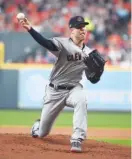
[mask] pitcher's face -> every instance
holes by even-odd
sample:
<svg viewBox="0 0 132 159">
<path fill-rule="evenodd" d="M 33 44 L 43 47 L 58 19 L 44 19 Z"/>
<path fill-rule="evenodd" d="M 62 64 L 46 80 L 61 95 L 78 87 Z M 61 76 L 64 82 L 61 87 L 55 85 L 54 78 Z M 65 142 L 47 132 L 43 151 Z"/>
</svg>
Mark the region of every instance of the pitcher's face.
<svg viewBox="0 0 132 159">
<path fill-rule="evenodd" d="M 85 26 L 83 25 L 79 26 L 78 28 L 74 28 L 70 29 L 73 30 L 71 32 L 76 39 L 81 40 L 85 40 L 87 31 Z"/>
</svg>

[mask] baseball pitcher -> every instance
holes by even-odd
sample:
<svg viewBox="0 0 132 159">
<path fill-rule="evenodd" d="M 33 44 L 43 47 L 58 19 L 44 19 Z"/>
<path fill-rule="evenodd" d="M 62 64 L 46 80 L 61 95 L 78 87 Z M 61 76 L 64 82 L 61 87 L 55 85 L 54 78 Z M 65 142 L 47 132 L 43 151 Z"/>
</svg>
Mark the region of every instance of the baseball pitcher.
<svg viewBox="0 0 132 159">
<path fill-rule="evenodd" d="M 42 111 L 40 120 L 36 120 L 31 130 L 32 137 L 44 137 L 49 134 L 49 133 L 56 118 L 61 111 L 65 106 L 69 106 L 74 108 L 73 121 L 73 133 L 70 140 L 71 146 L 71 152 L 82 152 L 81 143 L 86 138 L 87 126 L 87 104 L 86 97 L 83 91 L 83 87 L 80 83 L 82 76 L 84 70 L 86 75 L 86 76 L 89 81 L 93 83 L 97 83 L 99 81 L 102 74 L 104 70 L 105 61 L 97 50 L 92 50 L 84 44 L 85 37 L 86 35 L 86 31 L 85 26 L 89 24 L 83 20 L 85 19 L 80 16 L 76 16 L 71 18 L 69 22 L 70 36 L 69 38 L 61 37 L 56 37 L 48 39 L 44 37 L 39 33 L 33 29 L 29 21 L 25 18 L 18 21 L 29 33 L 38 43 L 47 49 L 56 56 L 57 60 L 54 66 L 50 76 L 49 83 L 45 89 L 44 104 Z"/>
</svg>

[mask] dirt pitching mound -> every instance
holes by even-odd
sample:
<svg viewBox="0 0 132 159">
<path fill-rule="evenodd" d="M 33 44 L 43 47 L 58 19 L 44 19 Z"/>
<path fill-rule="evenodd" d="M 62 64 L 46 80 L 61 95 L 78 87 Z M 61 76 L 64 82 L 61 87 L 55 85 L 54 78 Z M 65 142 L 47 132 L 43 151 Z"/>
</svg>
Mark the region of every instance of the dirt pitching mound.
<svg viewBox="0 0 132 159">
<path fill-rule="evenodd" d="M 128 159 L 132 158 L 130 156 L 131 152 L 130 147 L 121 146 L 117 145 L 113 145 L 108 143 L 103 142 L 99 142 L 95 140 L 87 140 L 83 143 L 82 148 L 83 148 L 83 152 L 79 154 L 71 153 L 70 150 L 70 144 L 69 139 L 70 141 L 70 136 L 64 135 L 50 135 L 42 139 L 34 138 L 30 137 L 28 134 L 22 135 L 24 134 L 0 134 L 0 159 L 60 159 L 58 158 L 67 159 Z"/>
</svg>

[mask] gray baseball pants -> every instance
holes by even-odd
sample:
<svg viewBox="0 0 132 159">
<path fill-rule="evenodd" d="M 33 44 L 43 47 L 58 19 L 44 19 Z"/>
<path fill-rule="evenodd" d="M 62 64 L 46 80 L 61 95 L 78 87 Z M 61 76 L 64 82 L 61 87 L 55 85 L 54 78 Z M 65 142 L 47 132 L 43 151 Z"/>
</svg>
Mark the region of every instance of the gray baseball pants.
<svg viewBox="0 0 132 159">
<path fill-rule="evenodd" d="M 53 88 L 48 85 L 46 86 L 45 91 L 44 102 L 44 106 L 42 110 L 40 122 L 38 135 L 39 137 L 43 137 L 49 134 L 53 124 L 56 118 L 64 107 L 67 106 L 72 107 L 74 108 L 73 121 L 73 133 L 71 137 L 71 143 L 72 141 L 72 140 L 76 140 L 80 139 L 84 140 L 86 138 L 87 126 L 87 103 L 86 96 L 85 96 L 83 88 L 81 84 L 79 84 L 71 90 L 62 90 Z"/>
</svg>

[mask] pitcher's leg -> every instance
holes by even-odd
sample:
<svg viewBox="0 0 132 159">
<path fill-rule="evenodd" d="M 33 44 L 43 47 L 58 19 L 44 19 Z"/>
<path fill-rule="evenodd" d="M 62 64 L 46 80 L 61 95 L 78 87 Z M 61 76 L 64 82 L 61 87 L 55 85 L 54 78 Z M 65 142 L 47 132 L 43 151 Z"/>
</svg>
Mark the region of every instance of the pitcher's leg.
<svg viewBox="0 0 132 159">
<path fill-rule="evenodd" d="M 40 136 L 38 137 L 43 137 L 49 134 L 49 133 L 54 122 L 56 118 L 60 112 L 64 107 L 65 105 L 64 106 L 65 97 L 67 94 L 67 92 L 63 92 L 62 90 L 62 92 L 52 89 L 54 88 L 47 87 L 46 90 L 46 94 L 44 98 L 44 106 L 42 110 L 41 115 L 40 121 L 36 121 L 32 128 L 32 135 L 33 137 Z"/>
<path fill-rule="evenodd" d="M 87 104 L 85 96 L 81 95 L 80 96 L 79 98 L 78 98 L 74 107 L 73 122 L 73 133 L 71 139 L 72 140 L 81 139 L 79 140 L 84 140 L 86 138 L 87 130 Z"/>
<path fill-rule="evenodd" d="M 58 98 L 58 101 L 54 101 L 49 104 L 45 104 L 41 114 L 41 116 L 39 128 L 38 135 L 39 137 L 43 137 L 47 135 L 48 135 L 55 120 L 58 115 L 63 108 L 64 106 L 64 100 L 63 98 L 59 100 Z"/>
<path fill-rule="evenodd" d="M 67 103 L 68 105 L 72 105 L 74 107 L 73 122 L 73 133 L 71 138 L 71 142 L 75 140 L 80 140 L 80 141 L 85 139 L 86 138 L 87 130 L 87 102 L 86 97 L 84 93 L 83 88 L 80 86 L 78 86 L 72 91 L 67 99 Z"/>
</svg>

